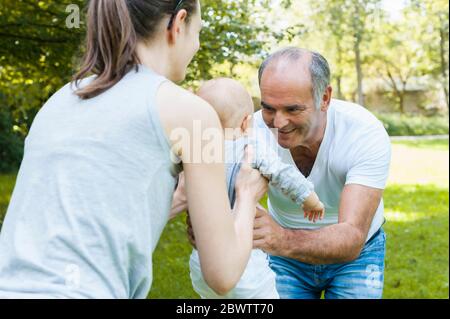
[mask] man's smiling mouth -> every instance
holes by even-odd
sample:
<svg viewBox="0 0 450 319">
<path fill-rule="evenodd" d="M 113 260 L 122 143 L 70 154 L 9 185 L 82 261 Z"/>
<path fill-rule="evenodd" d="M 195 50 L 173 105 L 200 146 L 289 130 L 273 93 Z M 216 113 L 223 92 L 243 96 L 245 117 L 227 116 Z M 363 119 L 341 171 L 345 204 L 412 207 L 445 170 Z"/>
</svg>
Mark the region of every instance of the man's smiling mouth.
<svg viewBox="0 0 450 319">
<path fill-rule="evenodd" d="M 278 130 L 279 134 L 286 135 L 293 133 L 295 130 L 296 129 L 291 129 L 293 130 L 285 131 L 279 131 Z"/>
</svg>

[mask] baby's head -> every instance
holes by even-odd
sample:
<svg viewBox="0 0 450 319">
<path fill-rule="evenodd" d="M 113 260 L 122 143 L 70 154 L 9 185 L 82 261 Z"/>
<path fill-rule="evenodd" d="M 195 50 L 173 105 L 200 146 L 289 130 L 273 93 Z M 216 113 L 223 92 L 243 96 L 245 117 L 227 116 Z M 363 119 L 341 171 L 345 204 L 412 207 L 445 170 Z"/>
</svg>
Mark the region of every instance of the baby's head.
<svg viewBox="0 0 450 319">
<path fill-rule="evenodd" d="M 207 101 L 216 111 L 224 129 L 232 129 L 244 135 L 251 126 L 252 116 L 254 112 L 254 105 L 251 97 L 244 87 L 237 81 L 227 78 L 217 78 L 206 82 L 203 84 L 197 93 L 197 95 Z M 232 134 L 233 136 L 226 134 L 225 139 L 231 139 L 235 138 L 237 134 Z"/>
</svg>

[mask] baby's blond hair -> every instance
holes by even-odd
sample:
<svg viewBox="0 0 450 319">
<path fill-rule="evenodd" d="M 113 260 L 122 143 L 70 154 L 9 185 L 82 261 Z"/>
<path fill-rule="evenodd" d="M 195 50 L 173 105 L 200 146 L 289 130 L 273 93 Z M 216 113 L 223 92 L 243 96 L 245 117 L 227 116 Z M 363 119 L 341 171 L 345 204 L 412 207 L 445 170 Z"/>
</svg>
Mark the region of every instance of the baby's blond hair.
<svg viewBox="0 0 450 319">
<path fill-rule="evenodd" d="M 201 87 L 197 93 L 200 97 L 207 101 L 216 111 L 220 119 L 223 128 L 239 128 L 246 117 L 253 114 L 254 110 L 253 100 L 245 88 L 238 82 L 232 79 L 226 78 L 217 78 L 205 82 Z"/>
</svg>

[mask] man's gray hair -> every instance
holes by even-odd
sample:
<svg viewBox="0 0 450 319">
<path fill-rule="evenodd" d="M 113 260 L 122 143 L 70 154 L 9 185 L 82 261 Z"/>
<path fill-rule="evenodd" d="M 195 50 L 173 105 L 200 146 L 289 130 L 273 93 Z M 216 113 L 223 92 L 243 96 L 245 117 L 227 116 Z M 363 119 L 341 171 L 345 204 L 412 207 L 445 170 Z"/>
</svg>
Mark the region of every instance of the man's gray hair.
<svg viewBox="0 0 450 319">
<path fill-rule="evenodd" d="M 312 92 L 314 99 L 315 106 L 318 110 L 321 105 L 322 99 L 326 89 L 330 84 L 330 69 L 327 61 L 320 53 L 296 47 L 287 47 L 272 54 L 264 60 L 259 69 L 259 84 L 261 84 L 262 75 L 267 66 L 271 63 L 281 58 L 285 58 L 291 61 L 297 61 L 306 54 L 311 56 L 311 62 L 309 68 L 312 84 Z"/>
</svg>

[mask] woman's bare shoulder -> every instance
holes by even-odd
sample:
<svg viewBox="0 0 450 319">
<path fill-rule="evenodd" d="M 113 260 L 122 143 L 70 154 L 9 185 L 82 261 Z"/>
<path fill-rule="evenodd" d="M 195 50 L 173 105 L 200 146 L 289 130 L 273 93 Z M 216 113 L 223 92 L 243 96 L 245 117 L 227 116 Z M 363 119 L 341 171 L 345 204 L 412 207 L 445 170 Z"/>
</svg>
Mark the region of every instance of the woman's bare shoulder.
<svg viewBox="0 0 450 319">
<path fill-rule="evenodd" d="M 165 81 L 160 87 L 157 93 L 157 105 L 161 120 L 167 131 L 177 127 L 191 127 L 193 120 L 199 120 L 210 126 L 221 125 L 217 114 L 210 104 L 193 93 L 169 81 Z"/>
</svg>

